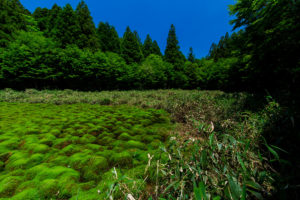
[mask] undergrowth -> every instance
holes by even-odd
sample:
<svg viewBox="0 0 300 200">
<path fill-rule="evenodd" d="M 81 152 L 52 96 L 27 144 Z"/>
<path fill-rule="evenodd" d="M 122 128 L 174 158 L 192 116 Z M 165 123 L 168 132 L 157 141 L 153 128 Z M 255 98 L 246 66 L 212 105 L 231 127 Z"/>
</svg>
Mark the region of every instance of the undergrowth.
<svg viewBox="0 0 300 200">
<path fill-rule="evenodd" d="M 99 138 L 99 145 L 106 145 L 115 144 L 113 157 L 107 149 L 96 149 L 94 137 L 82 136 L 87 148 L 96 151 L 108 160 L 108 167 L 86 169 L 79 180 L 91 180 L 95 173 L 102 170 L 101 180 L 106 180 L 106 191 L 95 188 L 93 183 L 99 181 L 81 183 L 76 194 L 78 199 L 98 199 L 98 194 L 107 194 L 103 199 L 164 199 L 234 199 L 259 199 L 270 198 L 275 191 L 277 173 L 273 168 L 273 163 L 282 163 L 278 152 L 284 152 L 284 150 L 270 144 L 264 139 L 263 132 L 271 126 L 282 111 L 279 104 L 272 100 L 262 102 L 258 102 L 253 95 L 242 93 L 230 94 L 218 91 L 194 91 L 174 90 L 91 92 L 81 92 L 68 90 L 60 91 L 40 91 L 29 89 L 24 92 L 7 89 L 0 92 L 0 102 L 46 103 L 67 106 L 67 104 L 81 103 L 114 106 L 127 105 L 139 107 L 145 109 L 162 109 L 168 112 L 172 121 L 176 123 L 176 128 L 170 134 L 168 138 L 156 138 L 164 143 L 154 143 L 146 134 L 141 137 L 137 136 L 132 140 L 133 135 L 125 131 L 118 133 L 117 142 L 109 137 L 109 133 L 103 133 L 103 137 Z M 87 160 L 82 154 L 75 155 L 78 150 L 75 145 L 71 144 L 64 148 L 61 155 L 52 157 L 56 162 L 67 165 L 66 156 L 70 156 L 71 164 L 75 170 L 84 171 Z M 143 164 L 136 165 L 139 155 L 133 156 L 122 148 L 135 148 L 143 152 Z M 30 153 L 41 154 L 47 151 L 47 147 L 42 145 L 31 147 Z M 62 148 L 66 144 L 64 140 L 55 139 L 55 148 Z M 48 145 L 54 138 L 49 135 L 43 139 L 43 144 Z M 38 195 L 33 186 L 23 194 Z M 16 146 L 20 140 L 8 140 L 7 145 Z M 51 176 L 48 185 L 60 186 Z M 138 121 L 146 126 L 153 126 L 147 119 Z M 128 166 L 125 170 L 110 163 L 118 163 L 122 166 Z M 23 180 L 14 179 L 9 181 L 18 184 Z M 16 159 L 25 157 L 25 154 L 20 154 Z M 133 131 L 139 135 L 142 129 Z M 121 147 L 118 139 L 125 142 Z M 103 162 L 102 157 L 94 162 Z M 73 125 L 80 130 L 80 125 Z M 5 162 L 2 168 L 7 169 Z M 93 194 L 84 192 L 91 190 Z M 37 154 L 34 159 L 39 159 Z M 156 151 L 148 151 L 152 149 Z"/>
</svg>

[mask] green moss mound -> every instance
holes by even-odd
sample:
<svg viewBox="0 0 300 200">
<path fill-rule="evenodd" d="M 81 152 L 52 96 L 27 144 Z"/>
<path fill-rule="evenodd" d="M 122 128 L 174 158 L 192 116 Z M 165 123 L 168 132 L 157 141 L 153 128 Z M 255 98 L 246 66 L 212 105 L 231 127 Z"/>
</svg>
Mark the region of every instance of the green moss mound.
<svg viewBox="0 0 300 200">
<path fill-rule="evenodd" d="M 154 154 L 160 143 L 164 142 L 167 137 L 168 130 L 171 126 L 167 115 L 164 111 L 151 109 L 145 110 L 139 108 L 126 106 L 108 106 L 81 104 L 63 105 L 14 103 L 0 103 L 0 198 L 17 200 L 26 199 L 30 200 L 41 199 L 103 199 L 107 197 L 106 192 L 115 181 L 111 169 L 116 168 L 119 174 L 130 176 L 134 178 L 136 183 L 142 183 L 140 179 L 148 160 L 147 153 Z"/>
</svg>

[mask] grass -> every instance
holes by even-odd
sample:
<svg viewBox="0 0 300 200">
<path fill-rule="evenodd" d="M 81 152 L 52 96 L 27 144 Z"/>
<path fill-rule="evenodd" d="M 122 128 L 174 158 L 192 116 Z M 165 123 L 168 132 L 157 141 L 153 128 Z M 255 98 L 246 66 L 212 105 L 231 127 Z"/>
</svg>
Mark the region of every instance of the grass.
<svg viewBox="0 0 300 200">
<path fill-rule="evenodd" d="M 23 126 L 13 127 L 15 133 L 1 129 L 3 140 L 0 144 L 0 151 L 9 147 L 18 154 L 1 154 L 0 170 L 10 170 L 18 176 L 8 175 L 2 178 L 17 178 L 8 180 L 11 184 L 6 191 L 12 191 L 16 199 L 25 195 L 31 195 L 33 200 L 37 196 L 45 198 L 56 198 L 99 199 L 99 195 L 105 194 L 105 198 L 123 199 L 129 195 L 135 199 L 258 199 L 270 197 L 275 191 L 273 178 L 276 173 L 271 166 L 271 161 L 280 162 L 276 147 L 267 144 L 262 135 L 265 129 L 272 126 L 273 121 L 280 112 L 280 107 L 275 101 L 257 102 L 253 95 L 242 93 L 231 94 L 218 91 L 176 90 L 91 92 L 38 90 L 15 91 L 8 89 L 0 91 L 0 101 L 4 105 L 23 105 L 13 110 L 14 115 L 4 118 L 10 121 L 20 114 L 33 112 L 38 117 L 40 112 L 27 108 L 36 106 L 48 110 L 42 119 L 30 120 L 29 116 L 23 116 L 19 119 Z M 98 109 L 107 114 L 100 118 L 94 111 Z M 11 137 L 16 133 L 27 136 L 25 142 L 20 137 Z M 51 192 L 51 185 L 61 193 L 55 195 Z M 174 129 L 161 127 L 171 127 L 169 120 L 176 125 Z M 72 171 L 65 171 L 57 166 L 65 166 Z M 56 149 L 50 156 L 40 156 L 48 154 L 49 150 Z M 41 180 L 50 187 L 41 188 Z M 117 119 L 126 116 L 126 123 Z M 39 128 L 44 127 L 45 131 L 39 135 Z M 41 179 L 47 172 L 51 173 L 47 178 Z M 65 182 L 65 177 L 73 181 Z M 44 136 L 37 140 L 36 135 Z M 52 129 L 45 130 L 48 125 Z M 31 180 L 39 180 L 38 184 Z M 168 131 L 170 137 L 165 136 Z M 9 166 L 7 160 L 12 162 Z"/>
</svg>

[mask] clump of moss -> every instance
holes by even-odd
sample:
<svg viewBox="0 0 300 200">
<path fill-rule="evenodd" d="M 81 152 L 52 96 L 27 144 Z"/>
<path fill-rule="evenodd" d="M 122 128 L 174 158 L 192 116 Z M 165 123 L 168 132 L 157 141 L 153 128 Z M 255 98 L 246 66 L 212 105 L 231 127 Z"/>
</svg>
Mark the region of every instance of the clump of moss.
<svg viewBox="0 0 300 200">
<path fill-rule="evenodd" d="M 120 140 L 122 140 L 127 141 L 132 139 L 131 135 L 130 135 L 127 133 L 123 133 L 117 138 Z"/>
<path fill-rule="evenodd" d="M 22 178 L 20 177 L 11 176 L 4 179 L 0 182 L 0 197 L 11 197 L 14 193 L 14 192 L 22 180 Z"/>
<path fill-rule="evenodd" d="M 40 194 L 42 194 L 44 198 L 48 199 L 52 198 L 56 198 L 58 196 L 59 192 L 58 180 L 54 179 L 46 179 L 41 182 L 40 181 L 39 190 Z"/>
<path fill-rule="evenodd" d="M 127 142 L 124 144 L 125 149 L 126 148 L 129 149 L 133 148 L 138 149 L 145 149 L 147 148 L 145 144 L 138 141 L 131 140 Z"/>
<path fill-rule="evenodd" d="M 28 188 L 13 196 L 12 200 L 34 200 L 41 199 L 41 197 L 39 193 L 38 189 L 32 188 Z"/>
<path fill-rule="evenodd" d="M 40 139 L 40 143 L 43 144 L 45 144 L 49 146 L 52 146 L 56 138 L 54 135 L 50 134 L 43 134 L 42 138 Z"/>
<path fill-rule="evenodd" d="M 72 168 L 80 170 L 81 169 L 87 165 L 89 161 L 92 156 L 90 155 L 89 155 L 82 153 L 77 153 L 73 155 L 72 155 L 69 160 L 70 160 L 69 164 Z"/>
<path fill-rule="evenodd" d="M 80 151 L 80 147 L 76 145 L 72 144 L 69 145 L 63 148 L 60 152 L 61 153 L 66 155 L 69 156 L 75 153 Z"/>
<path fill-rule="evenodd" d="M 113 154 L 111 158 L 111 162 L 115 165 L 117 165 L 121 167 L 125 167 L 132 166 L 133 164 L 133 159 L 130 153 L 126 151 L 119 153 L 117 153 Z"/>
</svg>

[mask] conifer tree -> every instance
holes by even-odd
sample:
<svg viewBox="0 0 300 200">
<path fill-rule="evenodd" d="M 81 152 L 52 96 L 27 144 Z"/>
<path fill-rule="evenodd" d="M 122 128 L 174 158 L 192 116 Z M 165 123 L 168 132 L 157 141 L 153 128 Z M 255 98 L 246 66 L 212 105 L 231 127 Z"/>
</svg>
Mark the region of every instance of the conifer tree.
<svg viewBox="0 0 300 200">
<path fill-rule="evenodd" d="M 152 44 L 152 54 L 156 54 L 157 55 L 162 56 L 162 54 L 159 46 L 156 40 L 154 40 Z"/>
<path fill-rule="evenodd" d="M 138 39 L 137 38 L 133 32 L 131 31 L 129 27 L 128 26 L 123 36 L 122 42 L 121 45 L 121 54 L 128 64 L 135 63 L 133 62 L 139 63 L 143 58 L 143 56 Z"/>
<path fill-rule="evenodd" d="M 45 32 L 49 29 L 49 20 L 50 10 L 46 9 L 48 8 L 43 8 L 37 7 L 39 8 L 36 8 L 33 14 L 34 19 L 37 21 L 38 29 L 39 27 L 40 31 Z"/>
<path fill-rule="evenodd" d="M 56 4 L 54 4 L 50 10 L 49 13 L 49 20 L 48 29 L 46 33 L 44 34 L 48 37 L 53 37 L 55 36 L 57 31 L 56 27 L 58 26 L 58 22 L 59 16 L 62 11 L 62 8 Z"/>
<path fill-rule="evenodd" d="M 79 48 L 84 48 L 95 49 L 99 48 L 99 45 L 98 40 L 96 34 L 96 29 L 94 23 L 87 5 L 84 1 L 80 1 L 76 9 L 76 13 L 78 22 L 80 27 L 80 32 L 78 36 L 78 40 L 76 42 Z"/>
<path fill-rule="evenodd" d="M 193 48 L 191 47 L 190 47 L 188 57 L 188 61 L 189 61 L 193 63 L 195 62 L 195 56 L 193 52 Z"/>
<path fill-rule="evenodd" d="M 151 38 L 149 34 L 147 34 L 146 38 L 143 45 L 143 53 L 145 58 L 149 56 L 149 55 L 153 53 L 153 43 Z"/>
<path fill-rule="evenodd" d="M 165 51 L 165 61 L 166 61 L 174 65 L 176 69 L 182 65 L 183 65 L 185 58 L 184 60 L 184 56 L 180 50 L 180 47 L 179 47 L 177 38 L 175 30 L 175 26 L 172 24 L 170 29 L 169 32 L 167 40 L 167 45 Z"/>
<path fill-rule="evenodd" d="M 135 30 L 133 33 L 137 40 L 139 45 L 140 45 L 141 50 L 143 45 L 141 39 L 137 31 Z"/>
<path fill-rule="evenodd" d="M 109 25 L 109 23 L 106 23 L 100 22 L 97 29 L 97 36 L 99 40 L 101 50 L 104 52 L 108 51 L 116 53 L 120 53 L 120 40 L 117 32 L 113 26 Z"/>
<path fill-rule="evenodd" d="M 79 23 L 78 22 L 77 17 L 71 5 L 67 4 L 60 13 L 58 17 L 57 23 L 55 29 L 57 29 L 55 33 L 56 39 L 58 39 L 61 43 L 61 47 L 65 47 L 69 44 L 76 44 L 77 40 L 79 39 L 78 37 L 81 32 Z"/>
</svg>

